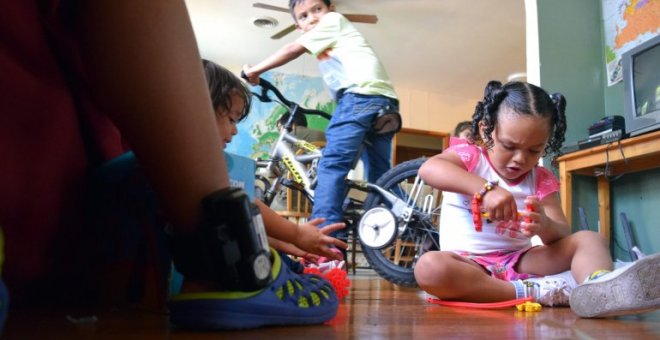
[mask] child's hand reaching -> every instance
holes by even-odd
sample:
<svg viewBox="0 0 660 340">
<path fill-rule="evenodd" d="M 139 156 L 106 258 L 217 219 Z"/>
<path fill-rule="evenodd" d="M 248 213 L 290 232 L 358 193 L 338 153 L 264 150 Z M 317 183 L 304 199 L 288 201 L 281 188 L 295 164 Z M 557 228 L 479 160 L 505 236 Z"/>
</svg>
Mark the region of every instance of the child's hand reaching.
<svg viewBox="0 0 660 340">
<path fill-rule="evenodd" d="M 483 197 L 482 206 L 487 213 L 491 221 L 516 221 L 518 217 L 517 210 L 517 206 L 513 195 L 508 191 L 496 185 L 492 190 L 488 191 Z"/>
<path fill-rule="evenodd" d="M 330 250 L 332 245 L 341 249 L 345 249 L 349 246 L 344 242 L 328 235 L 345 227 L 345 223 L 336 223 L 330 224 L 322 228 L 316 227 L 326 219 L 321 218 L 317 218 L 302 224 L 298 224 L 298 231 L 295 243 L 295 246 L 310 253 L 336 260 L 342 260 L 341 255 Z"/>
<path fill-rule="evenodd" d="M 521 223 L 521 231 L 525 236 L 530 237 L 538 234 L 544 224 L 545 219 L 547 218 L 544 213 L 543 208 L 537 196 L 528 196 L 525 200 L 526 210 L 520 212 L 522 216 L 523 220 Z"/>
<path fill-rule="evenodd" d="M 318 261 L 319 256 L 315 254 L 310 253 L 301 249 L 290 243 L 285 242 L 269 236 L 268 239 L 269 245 L 275 249 L 290 255 L 302 258 L 310 262 L 315 263 Z"/>
</svg>

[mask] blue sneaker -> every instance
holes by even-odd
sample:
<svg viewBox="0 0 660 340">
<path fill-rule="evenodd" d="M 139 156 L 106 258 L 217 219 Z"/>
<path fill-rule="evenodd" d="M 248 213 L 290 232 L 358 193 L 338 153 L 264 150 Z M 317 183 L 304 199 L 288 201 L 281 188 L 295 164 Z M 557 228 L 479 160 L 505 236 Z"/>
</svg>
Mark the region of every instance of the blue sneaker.
<svg viewBox="0 0 660 340">
<path fill-rule="evenodd" d="M 277 251 L 272 251 L 273 259 L 272 273 L 274 280 L 269 286 L 258 291 L 250 292 L 222 292 L 184 293 L 174 296 L 169 303 L 171 324 L 179 327 L 193 329 L 215 329 L 219 330 L 256 328 L 266 326 L 283 326 L 313 324 L 320 324 L 330 320 L 336 315 L 338 307 L 338 299 L 330 283 L 319 276 L 307 274 L 294 274 L 288 266 L 284 265 Z"/>
</svg>

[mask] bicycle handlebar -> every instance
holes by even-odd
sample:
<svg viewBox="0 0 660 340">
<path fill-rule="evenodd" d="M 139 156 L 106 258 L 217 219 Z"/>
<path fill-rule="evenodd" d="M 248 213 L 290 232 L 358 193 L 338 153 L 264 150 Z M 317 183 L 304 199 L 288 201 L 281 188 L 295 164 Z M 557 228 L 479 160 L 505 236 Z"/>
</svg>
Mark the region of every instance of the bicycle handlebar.
<svg viewBox="0 0 660 340">
<path fill-rule="evenodd" d="M 269 90 L 271 92 L 279 99 L 280 103 L 286 106 L 291 110 L 295 109 L 307 115 L 308 114 L 318 115 L 328 120 L 330 120 L 332 116 L 326 112 L 321 110 L 311 109 L 305 108 L 285 98 L 283 94 L 271 83 L 263 78 L 259 78 L 259 82 L 258 84 L 261 88 L 261 94 L 253 92 L 251 93 L 256 97 L 262 102 L 272 102 L 273 100 L 268 94 Z M 241 70 L 241 78 L 247 80 L 245 73 Z"/>
</svg>

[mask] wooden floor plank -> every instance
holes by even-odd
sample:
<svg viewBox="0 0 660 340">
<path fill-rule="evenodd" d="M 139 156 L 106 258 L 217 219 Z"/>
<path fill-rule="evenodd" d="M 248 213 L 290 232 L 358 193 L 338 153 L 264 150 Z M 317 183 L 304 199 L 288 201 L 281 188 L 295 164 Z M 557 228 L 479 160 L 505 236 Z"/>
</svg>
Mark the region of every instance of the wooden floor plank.
<svg viewBox="0 0 660 340">
<path fill-rule="evenodd" d="M 405 288 L 395 286 L 367 271 L 361 270 L 352 279 L 351 291 L 342 303 L 335 319 L 325 325 L 296 327 L 272 327 L 236 332 L 189 332 L 170 328 L 166 314 L 135 310 L 92 313 L 63 308 L 52 310 L 19 310 L 11 312 L 3 339 L 192 339 L 259 339 L 266 340 L 283 338 L 290 339 L 387 339 L 466 338 L 495 339 L 544 338 L 581 339 L 660 339 L 660 311 L 638 315 L 604 319 L 582 319 L 573 314 L 569 308 L 555 308 L 545 307 L 539 313 L 519 312 L 512 307 L 498 310 L 483 310 L 446 307 L 428 303 L 425 294 L 417 289 Z M 76 325 L 67 319 L 67 315 L 75 317 L 95 316 L 98 321 Z"/>
</svg>

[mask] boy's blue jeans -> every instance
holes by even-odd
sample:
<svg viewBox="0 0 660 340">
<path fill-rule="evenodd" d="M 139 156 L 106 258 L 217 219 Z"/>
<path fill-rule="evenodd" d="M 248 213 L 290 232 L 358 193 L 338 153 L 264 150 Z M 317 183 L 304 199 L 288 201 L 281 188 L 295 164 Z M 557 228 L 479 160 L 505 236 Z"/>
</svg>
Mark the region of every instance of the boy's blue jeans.
<svg viewBox="0 0 660 340">
<path fill-rule="evenodd" d="M 339 99 L 335 111 L 326 131 L 327 144 L 323 151 L 323 156 L 319 164 L 317 182 L 315 190 L 312 218 L 325 217 L 326 221 L 322 225 L 343 221 L 342 205 L 348 191 L 345 179 L 348 173 L 352 168 L 361 147 L 363 148 L 361 156 L 368 182 L 373 183 L 383 174 L 391 168 L 392 140 L 394 133 L 378 135 L 372 131 L 372 122 L 379 110 L 389 104 L 398 110 L 398 104 L 396 100 L 381 96 L 375 96 L 346 93 Z M 346 231 L 341 231 L 336 237 L 345 236 Z M 368 141 L 368 145 L 363 145 L 363 141 Z"/>
</svg>

